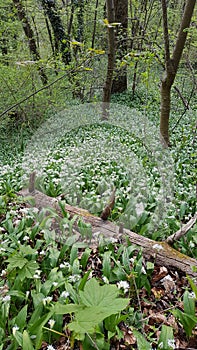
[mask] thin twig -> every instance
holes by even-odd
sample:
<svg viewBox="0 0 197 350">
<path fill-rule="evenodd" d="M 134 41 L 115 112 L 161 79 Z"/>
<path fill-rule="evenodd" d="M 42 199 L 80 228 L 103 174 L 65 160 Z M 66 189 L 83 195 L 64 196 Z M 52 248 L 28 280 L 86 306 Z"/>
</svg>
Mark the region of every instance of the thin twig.
<svg viewBox="0 0 197 350">
<path fill-rule="evenodd" d="M 79 71 L 82 67 L 82 66 L 87 60 L 83 62 L 75 69 L 71 69 L 73 70 L 68 71 L 60 77 L 56 79 L 47 85 L 46 85 L 39 89 L 35 91 L 20 101 L 16 103 L 10 107 L 5 110 L 5 111 L 0 114 L 0 118 L 1 117 L 7 113 L 14 108 L 18 106 L 29 99 L 37 94 L 42 91 L 49 88 L 50 87 L 70 74 L 74 72 Z M 63 89 L 67 89 L 70 87 L 66 87 Z"/>
</svg>

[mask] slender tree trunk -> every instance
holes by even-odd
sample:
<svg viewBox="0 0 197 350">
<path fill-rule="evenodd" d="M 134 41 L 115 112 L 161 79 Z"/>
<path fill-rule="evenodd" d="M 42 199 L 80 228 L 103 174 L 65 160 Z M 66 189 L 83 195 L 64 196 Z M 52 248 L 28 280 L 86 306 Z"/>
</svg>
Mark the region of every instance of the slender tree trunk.
<svg viewBox="0 0 197 350">
<path fill-rule="evenodd" d="M 39 61 L 40 59 L 40 55 L 37 47 L 36 42 L 32 28 L 28 17 L 26 13 L 22 3 L 21 0 L 13 0 L 14 5 L 17 11 L 17 13 L 18 17 L 22 24 L 24 32 L 28 40 L 29 48 L 30 52 L 32 56 L 35 61 Z M 40 77 L 42 81 L 43 85 L 46 85 L 48 81 L 47 77 L 43 69 L 44 68 L 40 66 L 38 69 L 39 71 Z"/>
<path fill-rule="evenodd" d="M 108 33 L 108 57 L 107 74 L 103 90 L 103 101 L 102 108 L 103 110 L 102 115 L 102 119 L 108 119 L 109 115 L 110 102 L 111 96 L 111 90 L 112 86 L 113 76 L 115 61 L 115 36 L 113 24 L 112 26 L 111 23 L 114 23 L 115 19 L 114 5 L 114 1 L 112 0 L 108 0 L 106 1 L 107 9 L 107 15 L 108 23 L 107 27 Z"/>
<path fill-rule="evenodd" d="M 194 9 L 197 0 L 186 0 L 185 7 L 179 31 L 173 52 L 172 57 L 170 57 L 169 38 L 168 28 L 167 7 L 167 0 L 162 0 L 163 22 L 163 26 L 165 49 L 165 71 L 164 76 L 161 83 L 161 101 L 160 124 L 160 132 L 163 145 L 167 148 L 170 144 L 169 133 L 169 122 L 171 103 L 171 88 L 174 82 L 178 68 L 185 44 L 187 36 L 187 28 L 189 28 Z"/>
<path fill-rule="evenodd" d="M 128 0 L 114 0 L 115 14 L 115 21 L 116 23 L 120 23 L 120 26 L 117 26 L 116 29 L 115 33 L 116 39 L 116 58 L 120 61 L 122 61 L 124 57 L 127 53 L 127 42 L 128 20 Z M 127 69 L 126 65 L 120 69 L 116 69 L 116 75 L 113 81 L 112 86 L 112 93 L 120 93 L 126 90 L 127 90 Z"/>
<path fill-rule="evenodd" d="M 71 61 L 71 57 L 69 41 L 69 37 L 66 35 L 64 27 L 60 16 L 57 9 L 55 0 L 54 1 L 46 0 L 42 0 L 42 5 L 48 17 L 52 27 L 56 43 L 58 43 L 62 56 L 62 60 L 67 66 Z"/>
<path fill-rule="evenodd" d="M 97 16 L 98 6 L 98 2 L 100 1 L 96 0 L 95 10 L 94 17 L 94 24 L 92 38 L 92 43 L 91 47 L 93 50 L 95 41 L 96 28 Z"/>
</svg>

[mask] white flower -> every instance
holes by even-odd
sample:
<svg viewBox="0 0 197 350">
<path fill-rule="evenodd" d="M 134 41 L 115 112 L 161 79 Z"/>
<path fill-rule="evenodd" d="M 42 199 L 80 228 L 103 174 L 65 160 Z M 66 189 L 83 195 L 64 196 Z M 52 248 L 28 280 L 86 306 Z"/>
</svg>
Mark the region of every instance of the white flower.
<svg viewBox="0 0 197 350">
<path fill-rule="evenodd" d="M 45 297 L 47 298 L 43 298 L 42 301 L 44 305 L 45 306 L 51 302 L 52 301 L 52 297 Z"/>
<path fill-rule="evenodd" d="M 11 300 L 11 297 L 8 295 L 2 298 L 2 300 L 3 302 L 7 302 Z"/>
<path fill-rule="evenodd" d="M 25 241 L 29 240 L 29 237 L 28 236 L 24 236 L 23 240 Z"/>
<path fill-rule="evenodd" d="M 47 348 L 47 350 L 55 350 L 55 348 L 51 345 L 50 344 Z"/>
<path fill-rule="evenodd" d="M 2 270 L 1 274 L 1 278 L 2 277 L 6 276 L 7 273 L 6 270 Z"/>
<path fill-rule="evenodd" d="M 19 211 L 22 213 L 27 214 L 28 213 L 28 209 L 26 208 L 21 208 Z"/>
<path fill-rule="evenodd" d="M 57 287 L 58 286 L 58 282 L 54 282 L 51 284 L 55 287 Z"/>
<path fill-rule="evenodd" d="M 103 278 L 104 283 L 109 284 L 109 281 L 107 277 L 105 275 Z"/>
<path fill-rule="evenodd" d="M 17 330 L 19 330 L 19 327 L 17 326 L 15 326 L 12 328 L 12 332 L 15 337 L 15 335 Z"/>
<path fill-rule="evenodd" d="M 63 291 L 60 296 L 62 298 L 67 298 L 69 295 L 70 294 L 66 291 Z"/>
<path fill-rule="evenodd" d="M 169 339 L 168 342 L 168 346 L 172 348 L 173 349 L 175 349 L 175 343 L 174 339 Z"/>
<path fill-rule="evenodd" d="M 40 276 L 40 275 L 42 271 L 40 270 L 36 270 L 34 275 L 33 278 L 38 279 L 42 278 Z"/>
<path fill-rule="evenodd" d="M 118 289 L 124 288 L 122 289 L 124 289 L 124 293 L 128 292 L 130 286 L 128 282 L 126 281 L 121 281 L 117 283 Z"/>
<path fill-rule="evenodd" d="M 76 275 L 73 275 L 69 276 L 68 281 L 71 282 L 76 282 L 80 279 L 80 275 L 74 274 Z"/>
<path fill-rule="evenodd" d="M 16 221 L 14 222 L 17 227 L 21 221 L 22 220 L 16 219 L 18 220 L 14 220 Z"/>
<path fill-rule="evenodd" d="M 48 322 L 49 325 L 51 329 L 54 327 L 55 321 L 56 320 L 50 319 Z"/>
<path fill-rule="evenodd" d="M 189 295 L 190 298 L 196 298 L 196 296 L 194 292 L 190 292 Z"/>
<path fill-rule="evenodd" d="M 42 256 L 46 255 L 46 253 L 43 249 L 40 253 L 40 255 L 44 255 Z"/>
<path fill-rule="evenodd" d="M 66 262 L 60 264 L 60 268 L 70 268 L 70 264 Z"/>
<path fill-rule="evenodd" d="M 141 272 L 144 274 L 146 274 L 146 271 L 144 267 L 142 267 Z"/>
</svg>

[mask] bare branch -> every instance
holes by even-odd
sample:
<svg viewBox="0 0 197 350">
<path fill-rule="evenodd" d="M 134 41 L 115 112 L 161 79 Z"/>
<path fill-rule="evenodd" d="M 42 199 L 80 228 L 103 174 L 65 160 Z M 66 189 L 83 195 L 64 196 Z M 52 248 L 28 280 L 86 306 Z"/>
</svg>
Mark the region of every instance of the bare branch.
<svg viewBox="0 0 197 350">
<path fill-rule="evenodd" d="M 183 225 L 179 230 L 170 236 L 166 239 L 166 242 L 169 244 L 173 243 L 176 239 L 177 240 L 184 235 L 193 227 L 197 220 L 197 213 L 195 213 L 195 215 L 186 223 L 188 224 Z"/>
</svg>

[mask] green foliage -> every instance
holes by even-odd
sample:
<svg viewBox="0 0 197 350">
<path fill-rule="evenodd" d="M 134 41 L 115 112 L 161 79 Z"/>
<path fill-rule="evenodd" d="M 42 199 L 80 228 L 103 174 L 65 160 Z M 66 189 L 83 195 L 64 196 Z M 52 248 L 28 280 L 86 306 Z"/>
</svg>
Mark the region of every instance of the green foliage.
<svg viewBox="0 0 197 350">
<path fill-rule="evenodd" d="M 196 312 L 195 307 L 195 299 L 192 297 L 191 297 L 189 292 L 187 291 L 184 293 L 183 300 L 184 311 L 182 311 L 178 309 L 173 310 L 173 313 L 181 323 L 188 337 L 188 338 L 192 335 L 192 331 L 195 326 L 196 326 L 197 322 Z"/>
</svg>

